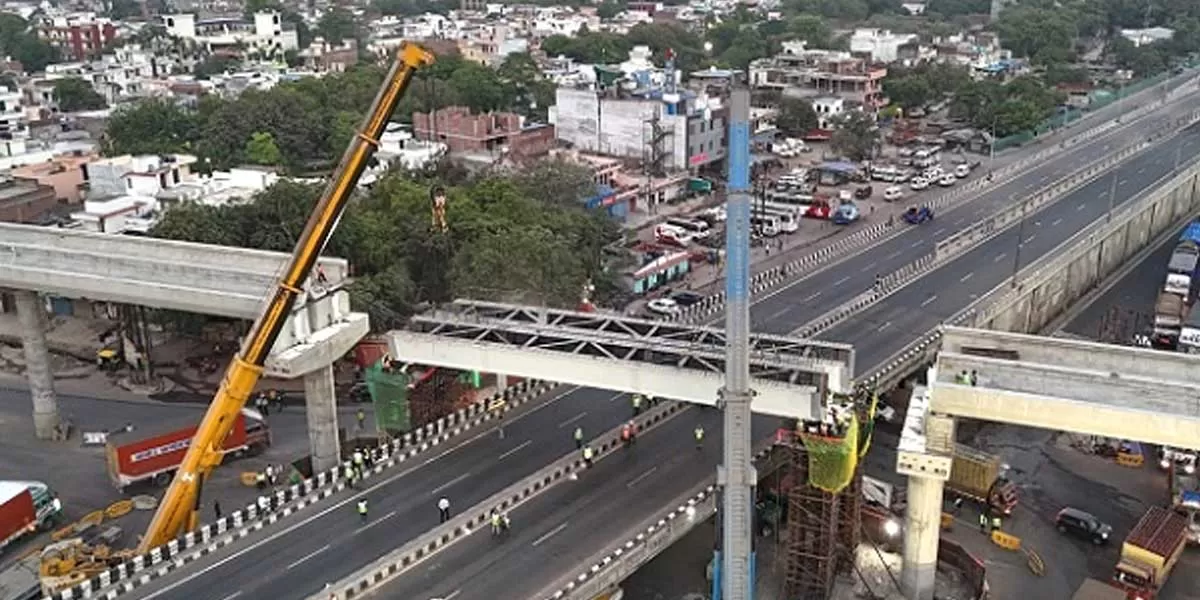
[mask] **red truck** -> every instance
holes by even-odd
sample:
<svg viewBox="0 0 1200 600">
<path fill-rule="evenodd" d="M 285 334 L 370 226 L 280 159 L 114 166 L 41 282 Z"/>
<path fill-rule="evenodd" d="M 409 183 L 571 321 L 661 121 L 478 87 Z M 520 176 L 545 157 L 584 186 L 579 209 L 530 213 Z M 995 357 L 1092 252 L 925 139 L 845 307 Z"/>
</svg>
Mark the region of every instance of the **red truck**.
<svg viewBox="0 0 1200 600">
<path fill-rule="evenodd" d="M 61 517 L 62 504 L 51 489 L 45 483 L 33 481 L 0 481 L 0 550 L 29 533 L 52 528 L 58 523 Z"/>
<path fill-rule="evenodd" d="M 1116 585 L 1126 591 L 1130 600 L 1151 600 L 1165 583 L 1183 551 L 1188 538 L 1188 519 L 1169 509 L 1155 506 L 1150 508 L 1130 533 L 1122 546 L 1120 559 L 1114 571 L 1113 580 Z"/>
<path fill-rule="evenodd" d="M 110 478 L 120 491 L 133 484 L 149 480 L 159 485 L 169 484 L 175 470 L 182 461 L 199 425 L 194 414 L 183 420 L 156 424 L 150 434 L 135 440 L 123 441 L 124 433 L 110 434 L 107 443 L 107 461 Z M 238 456 L 260 452 L 270 445 L 270 433 L 266 421 L 258 411 L 243 407 L 222 447 L 224 454 Z M 135 428 L 134 433 L 143 433 Z"/>
</svg>

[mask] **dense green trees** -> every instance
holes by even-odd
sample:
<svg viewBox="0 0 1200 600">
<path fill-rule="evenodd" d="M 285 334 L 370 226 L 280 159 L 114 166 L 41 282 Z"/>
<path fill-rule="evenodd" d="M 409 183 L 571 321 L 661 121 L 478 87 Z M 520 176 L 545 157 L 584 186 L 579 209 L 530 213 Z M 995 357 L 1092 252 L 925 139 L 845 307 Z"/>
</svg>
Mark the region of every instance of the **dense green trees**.
<svg viewBox="0 0 1200 600">
<path fill-rule="evenodd" d="M 75 77 L 69 77 L 54 81 L 53 94 L 59 110 L 63 112 L 70 112 L 103 109 L 106 105 L 105 100 L 92 86 L 88 81 Z"/>
<path fill-rule="evenodd" d="M 875 155 L 879 142 L 878 130 L 873 115 L 860 111 L 855 110 L 846 112 L 836 118 L 836 125 L 831 142 L 832 146 L 843 156 L 855 161 L 867 160 Z"/>
<path fill-rule="evenodd" d="M 884 91 L 892 103 L 906 109 L 918 108 L 938 101 L 953 94 L 970 80 L 970 73 L 964 68 L 948 64 L 922 64 L 913 68 L 890 66 L 888 76 L 884 81 Z"/>
<path fill-rule="evenodd" d="M 778 116 L 776 118 L 776 127 L 788 137 L 800 137 L 819 126 L 818 116 L 809 101 L 795 98 L 783 98 L 780 103 Z"/>
<path fill-rule="evenodd" d="M 1003 137 L 1034 128 L 1052 114 L 1056 106 L 1064 100 L 1062 94 L 1048 87 L 1037 78 L 1026 76 L 1017 78 L 1005 84 L 992 80 L 985 80 L 968 83 L 959 90 L 951 107 L 954 115 L 967 119 L 974 127 L 984 130 L 994 129 L 998 137 Z"/>
<path fill-rule="evenodd" d="M 28 23 L 16 14 L 0 13 L 0 52 L 20 62 L 26 71 L 31 73 L 43 71 L 47 65 L 57 61 L 60 57 L 58 51 L 47 43 L 39 39 Z"/>
<path fill-rule="evenodd" d="M 473 297 L 574 307 L 584 284 L 590 277 L 603 290 L 608 283 L 601 264 L 603 247 L 618 238 L 614 223 L 604 215 L 586 212 L 572 194 L 591 192 L 583 189 L 548 191 L 547 184 L 556 179 L 578 180 L 579 166 L 549 164 L 536 167 L 519 178 L 492 178 L 448 189 L 448 234 L 435 233 L 430 229 L 429 181 L 413 181 L 412 173 L 392 173 L 350 205 L 326 252 L 350 260 L 356 280 L 350 289 L 354 308 L 368 312 L 376 329 L 397 328 L 419 302 L 443 302 L 458 297 Z M 256 197 L 252 202 L 216 208 L 197 204 L 184 205 L 167 212 L 151 234 L 159 237 L 285 251 L 290 251 L 320 191 L 318 187 L 281 182 Z"/>
</svg>

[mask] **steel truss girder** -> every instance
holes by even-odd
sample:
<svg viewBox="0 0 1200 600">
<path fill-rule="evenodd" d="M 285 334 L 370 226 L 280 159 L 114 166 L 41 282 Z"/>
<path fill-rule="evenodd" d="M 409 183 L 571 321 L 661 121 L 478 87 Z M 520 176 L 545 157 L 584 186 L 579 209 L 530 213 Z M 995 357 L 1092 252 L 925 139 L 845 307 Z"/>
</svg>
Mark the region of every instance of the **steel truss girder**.
<svg viewBox="0 0 1200 600">
<path fill-rule="evenodd" d="M 491 343 L 532 350 L 547 350 L 576 355 L 665 366 L 723 376 L 725 368 L 725 335 L 721 329 L 616 316 L 478 301 L 461 300 L 410 319 L 409 330 L 417 333 L 482 343 Z M 853 371 L 854 350 L 848 345 L 768 335 L 752 335 L 750 345 L 752 378 L 800 386 L 811 386 L 836 393 L 847 393 Z"/>
</svg>

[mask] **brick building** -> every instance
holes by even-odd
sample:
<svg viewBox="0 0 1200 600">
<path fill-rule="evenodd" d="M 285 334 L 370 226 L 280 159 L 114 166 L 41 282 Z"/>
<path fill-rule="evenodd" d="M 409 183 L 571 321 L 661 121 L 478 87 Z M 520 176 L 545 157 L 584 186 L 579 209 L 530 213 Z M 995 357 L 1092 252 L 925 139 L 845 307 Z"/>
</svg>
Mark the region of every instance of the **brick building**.
<svg viewBox="0 0 1200 600">
<path fill-rule="evenodd" d="M 56 195 L 54 187 L 40 184 L 36 181 L 8 177 L 0 180 L 0 222 L 27 223 L 34 223 L 38 217 L 46 213 L 55 207 L 57 203 Z"/>
<path fill-rule="evenodd" d="M 38 29 L 40 37 L 59 49 L 68 60 L 83 61 L 100 55 L 107 44 L 116 38 L 118 34 L 115 24 L 110 20 L 91 13 L 77 13 L 65 16 L 47 17 L 42 20 Z"/>
<path fill-rule="evenodd" d="M 492 113 L 473 115 L 467 107 L 453 106 L 437 110 L 432 120 L 429 113 L 413 113 L 414 136 L 420 140 L 437 141 L 445 144 L 451 153 L 496 153 L 506 148 L 509 156 L 515 159 L 532 158 L 542 156 L 555 146 L 555 135 L 553 126 L 542 124 L 526 125 L 522 116 L 512 113 Z"/>
</svg>

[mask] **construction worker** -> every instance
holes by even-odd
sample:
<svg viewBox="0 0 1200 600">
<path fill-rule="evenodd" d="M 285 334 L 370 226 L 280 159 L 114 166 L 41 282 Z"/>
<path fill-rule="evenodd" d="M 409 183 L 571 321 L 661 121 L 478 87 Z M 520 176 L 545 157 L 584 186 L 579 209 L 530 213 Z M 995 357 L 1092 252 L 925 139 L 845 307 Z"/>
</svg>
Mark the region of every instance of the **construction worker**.
<svg viewBox="0 0 1200 600">
<path fill-rule="evenodd" d="M 979 518 L 979 524 L 981 533 L 987 533 L 988 525 L 988 517 L 986 511 L 980 513 Z"/>
<path fill-rule="evenodd" d="M 281 413 L 283 409 L 283 396 L 277 389 L 271 389 L 268 393 L 268 404 L 275 406 L 277 413 Z"/>
<path fill-rule="evenodd" d="M 492 535 L 495 536 L 500 534 L 502 530 L 502 525 L 503 523 L 501 515 L 497 509 L 493 508 L 490 515 Z"/>
<path fill-rule="evenodd" d="M 583 431 L 581 426 L 577 426 L 574 431 L 574 439 L 577 450 L 581 449 L 583 445 Z"/>
<path fill-rule="evenodd" d="M 590 468 L 593 464 L 594 452 L 590 445 L 585 445 L 582 451 L 582 456 L 586 467 Z"/>
<path fill-rule="evenodd" d="M 623 445 L 627 448 L 631 445 L 632 441 L 632 436 L 631 423 L 627 423 L 622 426 L 621 433 L 621 438 Z"/>
<path fill-rule="evenodd" d="M 626 424 L 629 429 L 629 442 L 631 445 L 636 443 L 638 426 L 634 420 L 631 420 Z"/>
<path fill-rule="evenodd" d="M 992 516 L 991 523 L 991 528 L 993 532 L 1001 530 L 1002 526 L 1002 519 L 999 514 Z"/>
<path fill-rule="evenodd" d="M 368 502 L 366 498 L 363 498 L 358 501 L 357 506 L 357 510 L 360 517 L 360 521 L 363 523 L 367 523 L 368 513 Z"/>
<path fill-rule="evenodd" d="M 346 462 L 344 466 L 344 477 L 347 481 L 349 486 L 352 488 L 356 488 L 356 472 L 350 462 Z"/>
<path fill-rule="evenodd" d="M 450 503 L 447 497 L 441 497 L 438 502 L 437 505 L 439 512 L 440 523 L 444 523 L 450 520 Z"/>
<path fill-rule="evenodd" d="M 631 399 L 633 414 L 634 417 L 638 416 L 641 412 L 642 407 L 643 399 L 642 395 L 638 394 L 634 394 Z"/>
<path fill-rule="evenodd" d="M 362 408 L 358 408 L 356 412 L 357 426 L 360 431 L 365 431 L 365 426 L 366 416 L 365 412 Z"/>
<path fill-rule="evenodd" d="M 365 466 L 365 458 L 361 448 L 356 448 L 352 456 L 353 466 L 359 478 L 363 477 Z"/>
<path fill-rule="evenodd" d="M 701 450 L 703 446 L 704 430 L 701 425 L 697 425 L 694 430 L 694 435 L 696 447 L 697 450 Z"/>
</svg>

